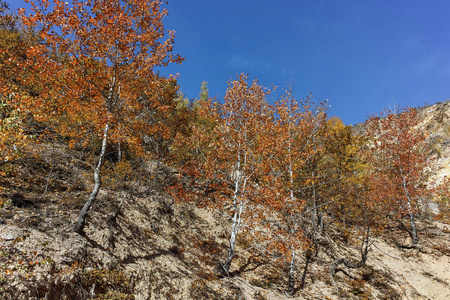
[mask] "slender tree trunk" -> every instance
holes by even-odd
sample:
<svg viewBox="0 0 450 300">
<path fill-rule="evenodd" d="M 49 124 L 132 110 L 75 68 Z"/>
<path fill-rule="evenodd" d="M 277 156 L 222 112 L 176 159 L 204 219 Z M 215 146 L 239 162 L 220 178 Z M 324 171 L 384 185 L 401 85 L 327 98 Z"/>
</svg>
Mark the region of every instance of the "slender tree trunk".
<svg viewBox="0 0 450 300">
<path fill-rule="evenodd" d="M 240 228 L 241 215 L 243 208 L 243 202 L 239 202 L 238 209 L 234 212 L 233 219 L 232 228 L 230 238 L 230 247 L 228 253 L 226 262 L 223 266 L 226 273 L 228 273 L 231 266 L 232 259 L 234 259 L 236 238 Z"/>
<path fill-rule="evenodd" d="M 361 258 L 358 262 L 352 262 L 344 258 L 340 258 L 336 260 L 331 264 L 330 269 L 332 274 L 336 273 L 337 268 L 340 264 L 344 264 L 347 268 L 353 268 L 351 269 L 363 267 L 365 263 L 367 260 L 368 246 L 367 244 L 363 246 L 364 248 Z"/>
<path fill-rule="evenodd" d="M 418 238 L 417 229 L 416 227 L 414 215 L 412 209 L 411 204 L 408 200 L 408 205 L 410 218 L 411 230 L 411 235 L 414 246 L 415 245 L 418 243 Z"/>
<path fill-rule="evenodd" d="M 319 221 L 319 234 L 322 235 L 324 230 L 323 215 L 322 210 L 320 210 L 319 213 L 318 217 Z"/>
<path fill-rule="evenodd" d="M 363 238 L 360 251 L 361 255 L 361 259 L 359 261 L 355 262 L 350 261 L 344 258 L 341 258 L 337 259 L 330 265 L 329 270 L 330 268 L 331 277 L 336 288 L 337 290 L 336 284 L 334 279 L 334 275 L 336 272 L 338 266 L 342 264 L 343 264 L 348 268 L 352 269 L 359 268 L 365 265 L 367 259 L 370 246 L 369 242 L 370 228 L 369 226 L 368 226 L 365 233 L 363 234 Z"/>
<path fill-rule="evenodd" d="M 313 202 L 313 206 L 312 223 L 312 227 L 314 234 L 317 230 L 317 215 L 318 217 L 317 208 L 316 193 L 314 181 L 314 172 L 312 172 L 312 179 L 313 177 L 312 185 L 312 189 L 313 194 L 312 196 Z"/>
<path fill-rule="evenodd" d="M 295 291 L 295 250 L 293 246 L 291 246 L 291 250 L 292 252 L 291 257 L 291 261 L 289 267 L 289 268 L 288 289 L 289 290 L 287 290 L 290 295 L 294 295 Z"/>
<path fill-rule="evenodd" d="M 118 144 L 118 161 L 121 162 L 122 160 L 122 154 L 121 143 L 119 139 Z"/>
<path fill-rule="evenodd" d="M 229 242 L 230 246 L 225 264 L 222 265 L 222 270 L 219 271 L 226 274 L 223 275 L 227 275 L 231 266 L 231 263 L 235 253 L 235 245 L 238 232 L 240 228 L 241 216 L 243 209 L 244 204 L 242 200 L 239 196 L 245 187 L 246 180 L 241 184 L 243 174 L 241 174 L 240 165 L 240 156 L 238 156 L 238 161 L 236 177 L 234 179 L 235 188 L 233 196 L 233 203 L 234 211 L 232 221 L 232 225 L 230 237 Z"/>
<path fill-rule="evenodd" d="M 408 212 L 410 217 L 411 231 L 411 236 L 413 244 L 416 245 L 418 242 L 417 228 L 416 227 L 414 215 L 412 208 L 411 201 L 406 184 L 406 180 L 407 179 L 403 178 L 403 186 L 405 194 L 406 200 L 407 200 Z"/>
<path fill-rule="evenodd" d="M 293 244 L 291 246 L 292 255 L 291 253 L 291 261 L 289 266 L 288 283 L 288 288 L 287 290 L 290 295 L 293 295 L 295 292 L 295 248 Z M 293 205 L 294 201 L 294 191 L 293 193 L 294 182 L 292 162 L 292 156 L 291 149 L 292 145 L 291 140 L 293 135 L 290 133 L 289 143 L 288 147 L 289 169 L 289 176 L 290 186 L 289 190 L 291 205 Z M 294 212 L 291 212 L 291 227 L 290 231 L 291 231 L 292 238 L 295 238 L 295 231 L 296 233 L 295 223 Z"/>
<path fill-rule="evenodd" d="M 81 234 L 83 231 L 85 226 L 87 213 L 95 200 L 97 196 L 101 186 L 101 174 L 100 174 L 104 156 L 106 151 L 107 142 L 108 136 L 109 124 L 106 124 L 104 130 L 104 134 L 103 136 L 101 152 L 99 156 L 99 160 L 97 165 L 94 170 L 94 187 L 87 201 L 80 212 L 78 220 L 74 228 L 74 231 Z"/>
<path fill-rule="evenodd" d="M 311 245 L 315 245 L 315 237 L 318 230 L 318 224 L 320 224 L 320 229 L 322 233 L 323 229 L 323 224 L 321 211 L 320 214 L 317 208 L 316 193 L 315 185 L 313 179 L 312 184 L 312 198 L 313 202 L 312 213 L 311 219 L 312 225 L 311 231 L 309 236 Z M 303 289 L 305 286 L 306 277 L 309 265 L 311 261 L 313 252 L 311 249 L 307 249 L 305 257 L 306 255 L 305 267 L 303 268 L 303 272 L 300 284 L 300 289 Z M 314 170 L 311 174 L 314 180 Z"/>
<path fill-rule="evenodd" d="M 303 289 L 305 286 L 306 276 L 310 261 L 311 261 L 312 255 L 312 250 L 308 249 L 306 251 L 306 256 L 305 267 L 304 267 L 302 276 L 300 285 L 300 289 Z"/>
</svg>

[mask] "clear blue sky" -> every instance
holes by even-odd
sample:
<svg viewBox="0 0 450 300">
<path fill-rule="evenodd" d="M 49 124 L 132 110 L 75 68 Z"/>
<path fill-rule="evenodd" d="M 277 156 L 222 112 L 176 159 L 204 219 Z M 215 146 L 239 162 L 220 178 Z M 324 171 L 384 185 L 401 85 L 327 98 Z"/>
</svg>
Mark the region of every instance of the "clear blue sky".
<svg viewBox="0 0 450 300">
<path fill-rule="evenodd" d="M 282 88 L 291 80 L 295 80 L 296 97 L 301 98 L 312 92 L 317 100 L 329 99 L 330 113 L 343 119 L 346 124 L 362 123 L 367 116 L 390 106 L 420 106 L 446 100 L 450 95 L 450 1 L 446 0 L 307 0 L 169 0 L 167 7 L 169 14 L 165 21 L 166 29 L 176 30 L 175 51 L 186 58 L 183 64 L 165 68 L 164 73 L 178 73 L 182 92 L 190 99 L 198 97 L 201 81 L 207 81 L 210 95 L 223 99 L 228 82 L 241 72 L 249 73 L 251 78 L 258 78 L 262 85 L 269 87 L 273 84 Z M 7 0 L 14 9 L 24 5 L 21 0 Z"/>
</svg>

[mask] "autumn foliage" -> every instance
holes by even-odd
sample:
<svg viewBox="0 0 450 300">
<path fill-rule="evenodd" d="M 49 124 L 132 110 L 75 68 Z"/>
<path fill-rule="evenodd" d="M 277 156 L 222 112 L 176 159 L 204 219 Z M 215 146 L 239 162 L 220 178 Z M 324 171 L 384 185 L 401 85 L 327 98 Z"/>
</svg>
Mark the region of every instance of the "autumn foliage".
<svg viewBox="0 0 450 300">
<path fill-rule="evenodd" d="M 317 103 L 308 97 L 300 101 L 296 100 L 291 89 L 287 89 L 272 106 L 266 100 L 268 92 L 255 81 L 251 84 L 243 73 L 230 83 L 223 102 L 203 99 L 194 104 L 196 119 L 192 121 L 190 134 L 178 134 L 172 146 L 173 159 L 189 181 L 183 180 L 168 189 L 174 197 L 224 212 L 230 217 L 229 243 L 230 247 L 225 261 L 219 264 L 219 273 L 228 274 L 237 246 L 237 236 L 243 233 L 241 229 L 251 230 L 255 245 L 264 241 L 266 251 L 279 254 L 281 261 L 288 265 L 289 291 L 294 291 L 296 257 L 305 249 L 308 262 L 313 252 L 318 252 L 318 241 L 324 239 L 325 229 L 331 222 L 339 229 L 341 238 L 345 241 L 361 239 L 361 259 L 357 264 L 341 258 L 332 263 L 334 271 L 341 262 L 350 267 L 365 265 L 370 245 L 370 238 L 384 231 L 392 216 L 416 215 L 420 208 L 421 199 L 432 196 L 434 189 L 426 185 L 430 173 L 425 164 L 427 154 L 424 136 L 415 127 L 419 123 L 415 110 L 407 110 L 397 114 L 388 114 L 372 118 L 365 124 L 366 132 L 364 136 L 355 134 L 350 126 L 346 126 L 337 118 L 327 118 L 324 103 Z"/>
<path fill-rule="evenodd" d="M 223 104 L 202 101 L 198 105 L 197 109 L 199 121 L 193 124 L 191 136 L 187 136 L 180 134 L 175 141 L 173 147 L 178 156 L 185 160 L 185 172 L 197 180 L 196 184 L 201 183 L 209 190 L 208 197 L 214 201 L 202 201 L 202 203 L 212 207 L 228 210 L 232 221 L 230 233 L 230 246 L 228 255 L 220 271 L 227 273 L 235 253 L 235 245 L 237 236 L 244 221 L 255 216 L 251 213 L 263 199 L 261 188 L 254 184 L 258 179 L 262 185 L 267 181 L 267 160 L 270 149 L 270 141 L 267 134 L 272 114 L 264 97 L 270 92 L 265 90 L 255 81 L 251 84 L 248 83 L 246 75 L 242 74 L 237 79 L 230 82 Z M 185 197 L 185 195 L 178 195 L 178 197 Z"/>
<path fill-rule="evenodd" d="M 408 216 L 410 225 L 409 231 L 414 244 L 418 243 L 418 237 L 415 218 L 425 200 L 430 198 L 441 187 L 435 182 L 429 182 L 430 177 L 435 171 L 433 160 L 428 149 L 424 132 L 419 127 L 420 121 L 416 108 L 407 108 L 396 112 L 386 111 L 369 119 L 365 125 L 367 135 L 371 137 L 366 152 L 366 158 L 370 167 L 370 181 L 369 192 L 372 203 L 383 203 L 384 211 L 394 219 L 401 221 L 403 217 Z"/>
<path fill-rule="evenodd" d="M 49 136 L 56 135 L 68 141 L 69 148 L 100 149 L 99 156 L 87 157 L 86 162 L 94 168 L 95 186 L 81 214 L 75 230 L 81 232 L 84 225 L 84 217 L 95 199 L 101 184 L 101 170 L 107 146 L 114 145 L 121 159 L 123 151 L 139 156 L 147 156 L 149 145 L 156 140 L 170 137 L 170 130 L 164 122 L 177 105 L 173 100 L 176 90 L 174 79 L 158 76 L 155 68 L 163 67 L 171 63 L 181 63 L 183 59 L 178 55 L 173 55 L 174 31 L 164 31 L 163 19 L 168 11 L 161 9 L 159 1 L 105 1 L 101 0 L 85 1 L 74 0 L 69 7 L 68 2 L 39 0 L 30 2 L 34 13 L 26 14 L 24 8 L 20 12 L 21 21 L 28 29 L 38 31 L 40 40 L 26 48 L 20 55 L 11 51 L 5 51 L 13 65 L 21 72 L 14 78 L 15 86 L 33 86 L 34 92 L 17 94 L 8 86 L 2 91 L 3 99 L 12 99 L 8 104 L 14 103 L 14 108 L 35 121 L 42 127 L 37 136 L 38 140 L 48 140 Z"/>
<path fill-rule="evenodd" d="M 209 99 L 206 82 L 202 84 L 199 101 L 190 102 L 178 91 L 177 76 L 162 77 L 157 71 L 169 64 L 183 62 L 183 57 L 173 54 L 174 31 L 165 31 L 163 22 L 167 12 L 160 1 L 120 0 L 73 0 L 71 4 L 57 0 L 27 0 L 33 7 L 31 15 L 21 9 L 20 18 L 2 15 L 0 30 L 0 165 L 30 154 L 39 155 L 41 145 L 63 145 L 80 156 L 75 159 L 93 170 L 93 187 L 74 228 L 76 232 L 83 233 L 87 214 L 97 197 L 104 177 L 116 187 L 133 173 L 133 164 L 128 159 L 156 160 L 172 166 L 178 171 L 162 189 L 178 201 L 189 202 L 218 212 L 228 220 L 227 253 L 217 264 L 217 275 L 230 276 L 234 260 L 240 253 L 257 248 L 261 253 L 286 266 L 289 292 L 294 294 L 298 269 L 298 258 L 304 255 L 305 265 L 301 282 L 303 288 L 309 264 L 321 249 L 331 249 L 330 234 L 346 243 L 362 240 L 361 258 L 356 264 L 335 256 L 330 268 L 333 274 L 341 263 L 355 269 L 365 264 L 373 235 L 379 234 L 394 221 L 409 231 L 413 245 L 419 242 L 416 221 L 426 201 L 438 195 L 446 184 L 429 181 L 435 171 L 426 138 L 419 126 L 420 120 L 416 110 L 409 108 L 393 112 L 387 111 L 369 118 L 363 126 L 364 133 L 358 134 L 338 118 L 327 116 L 326 102 L 315 101 L 311 94 L 301 100 L 297 99 L 291 85 L 275 100 L 274 89 L 269 90 L 242 73 L 230 81 L 224 99 Z M 251 246 L 238 244 L 244 234 Z M 405 218 L 410 222 L 408 226 L 402 225 Z"/>
<path fill-rule="evenodd" d="M 173 187 L 172 193 L 180 199 L 190 199 L 201 205 L 221 210 L 229 214 L 231 221 L 229 242 L 230 246 L 225 262 L 219 265 L 219 272 L 228 273 L 234 256 L 237 237 L 241 232 L 241 228 L 252 231 L 255 240 L 268 239 L 267 249 L 282 254 L 285 261 L 289 261 L 308 243 L 297 223 L 303 210 L 305 201 L 298 192 L 298 177 L 307 162 L 319 149 L 314 139 L 326 118 L 323 104 L 316 105 L 308 98 L 301 101 L 295 100 L 292 90 L 288 90 L 274 106 L 265 101 L 269 91 L 258 84 L 256 80 L 249 84 L 246 74 L 242 74 L 230 82 L 223 103 L 201 100 L 195 106 L 199 118 L 193 123 L 191 135 L 178 134 L 173 147 L 173 153 L 185 174 L 194 179 L 188 188 Z M 279 220 L 275 223 L 267 221 L 274 217 Z"/>
<path fill-rule="evenodd" d="M 168 131 L 161 121 L 172 107 L 168 93 L 174 93 L 168 89 L 170 79 L 163 78 L 156 75 L 154 69 L 173 62 L 178 63 L 182 61 L 181 57 L 171 54 L 174 40 L 174 32 L 170 32 L 166 40 L 162 40 L 165 34 L 162 21 L 167 12 L 161 9 L 158 1 L 73 1 L 71 6 L 61 1 L 56 1 L 51 11 L 47 11 L 50 2 L 45 1 L 31 1 L 34 11 L 31 16 L 21 12 L 23 23 L 27 26 L 33 28 L 40 26 L 40 36 L 44 42 L 29 48 L 27 54 L 34 62 L 25 66 L 34 73 L 31 79 L 39 83 L 39 96 L 24 99 L 22 105 L 27 107 L 37 121 L 51 123 L 55 131 L 70 138 L 70 146 L 77 144 L 85 146 L 92 136 L 101 136 L 106 124 L 110 126 L 108 137 L 110 142 L 128 144 L 132 152 L 143 153 L 145 135 L 151 137 L 157 133 L 167 135 Z"/>
<path fill-rule="evenodd" d="M 35 94 L 35 90 L 36 86 L 26 80 L 30 74 L 22 71 L 22 67 L 29 59 L 27 56 L 27 49 L 38 42 L 38 38 L 34 32 L 23 29 L 17 16 L 6 13 L 7 6 L 4 2 L 0 2 L 0 105 L 0 162 L 4 162 L 14 160 L 19 156 L 29 143 L 30 136 L 27 132 L 26 126 L 23 121 L 25 117 L 24 113 L 20 109 L 20 100 L 30 94 Z"/>
</svg>

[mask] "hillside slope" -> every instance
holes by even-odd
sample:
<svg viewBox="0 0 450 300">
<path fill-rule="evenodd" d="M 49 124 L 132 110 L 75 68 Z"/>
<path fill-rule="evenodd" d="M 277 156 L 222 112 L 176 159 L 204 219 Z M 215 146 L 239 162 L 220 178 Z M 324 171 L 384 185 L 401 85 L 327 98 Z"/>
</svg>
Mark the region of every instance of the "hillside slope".
<svg viewBox="0 0 450 300">
<path fill-rule="evenodd" d="M 216 263 L 225 257 L 227 241 L 227 219 L 219 214 L 187 205 L 169 205 L 161 195 L 156 193 L 125 200 L 116 221 L 108 221 L 106 211 L 92 211 L 85 237 L 71 231 L 69 224 L 76 216 L 77 210 L 61 212 L 57 205 L 48 207 L 12 206 L 2 212 L 2 222 L 0 226 L 1 250 L 0 254 L 2 282 L 1 290 L 5 299 L 12 294 L 12 299 L 234 299 L 289 299 L 285 292 L 284 266 L 266 256 L 257 261 L 248 253 L 241 254 L 232 270 L 232 278 L 217 278 L 213 272 Z M 393 238 L 378 238 L 374 242 L 366 268 L 359 270 L 340 272 L 336 277 L 339 292 L 333 287 L 328 267 L 332 260 L 326 253 L 320 253 L 313 261 L 306 279 L 306 289 L 298 291 L 294 299 L 343 299 L 365 297 L 373 299 L 449 299 L 450 292 L 450 226 L 435 222 L 420 225 L 422 242 L 420 250 L 398 248 Z M 357 257 L 357 245 L 340 243 L 334 247 L 339 254 L 348 257 Z M 305 262 L 302 257 L 297 266 L 299 277 Z M 396 231 L 400 241 L 405 234 Z M 241 241 L 239 252 L 245 241 Z"/>
<path fill-rule="evenodd" d="M 358 260 L 359 240 L 342 240 L 339 230 L 330 225 L 321 238 L 322 248 L 309 262 L 303 290 L 299 288 L 306 263 L 305 255 L 301 255 L 296 266 L 296 291 L 294 296 L 287 295 L 287 262 L 280 261 L 276 254 L 267 250 L 264 241 L 255 241 L 251 232 L 244 232 L 239 238 L 237 252 L 250 248 L 238 255 L 231 268 L 230 277 L 217 276 L 215 268 L 226 256 L 228 244 L 230 218 L 219 211 L 207 210 L 189 203 L 176 203 L 164 192 L 164 187 L 177 178 L 175 171 L 160 164 L 147 163 L 143 168 L 145 173 L 140 180 L 125 180 L 119 183 L 107 182 L 90 214 L 84 236 L 74 233 L 72 226 L 91 186 L 89 169 L 85 169 L 64 158 L 65 148 L 49 149 L 57 159 L 50 175 L 44 161 L 31 157 L 3 165 L 0 179 L 2 207 L 0 211 L 0 297 L 6 299 L 423 299 L 450 299 L 450 227 L 445 218 L 440 221 L 434 220 L 440 209 L 432 209 L 418 221 L 420 244 L 417 248 L 404 247 L 410 243 L 405 232 L 394 226 L 374 239 L 366 266 L 359 269 L 340 269 L 333 280 L 328 267 L 338 257 Z M 443 168 L 436 176 L 449 174 L 450 101 L 421 109 L 421 114 L 425 116 L 423 124 Z"/>
<path fill-rule="evenodd" d="M 438 165 L 442 168 L 436 173 L 436 178 L 442 178 L 446 176 L 450 176 L 450 99 L 449 101 L 438 103 L 437 104 L 425 107 L 419 109 L 420 115 L 422 120 L 421 125 L 422 129 L 428 134 L 428 140 L 438 159 Z"/>
</svg>

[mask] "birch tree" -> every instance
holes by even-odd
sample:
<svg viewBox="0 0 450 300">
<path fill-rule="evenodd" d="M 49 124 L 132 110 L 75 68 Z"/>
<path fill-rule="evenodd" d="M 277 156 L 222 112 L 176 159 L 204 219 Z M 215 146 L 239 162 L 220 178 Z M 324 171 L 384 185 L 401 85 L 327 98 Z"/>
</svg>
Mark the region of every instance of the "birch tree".
<svg viewBox="0 0 450 300">
<path fill-rule="evenodd" d="M 319 130 L 326 117 L 323 102 L 315 106 L 309 96 L 299 101 L 294 97 L 294 90 L 291 84 L 275 105 L 276 117 L 271 131 L 274 146 L 271 150 L 271 167 L 274 174 L 271 182 L 278 181 L 278 185 L 273 182 L 271 188 L 275 188 L 280 196 L 272 198 L 277 200 L 266 201 L 267 206 L 280 214 L 282 225 L 278 241 L 280 250 L 288 256 L 288 293 L 293 294 L 295 286 L 295 269 L 297 253 L 301 248 L 308 248 L 308 240 L 298 223 L 305 206 L 305 200 L 298 192 L 298 178 L 307 163 L 318 151 L 319 147 L 314 143 Z"/>
<path fill-rule="evenodd" d="M 201 205 L 226 211 L 230 216 L 229 246 L 225 260 L 219 263 L 219 272 L 225 275 L 229 272 L 233 260 L 236 255 L 237 238 L 241 231 L 244 220 L 255 215 L 255 208 L 257 204 L 262 204 L 264 197 L 260 184 L 263 185 L 269 149 L 271 145 L 267 133 L 268 127 L 272 119 L 272 113 L 264 99 L 269 91 L 260 86 L 256 80 L 249 83 L 246 74 L 241 74 L 234 80 L 230 82 L 222 105 L 211 101 L 199 101 L 196 109 L 199 121 L 193 125 L 192 134 L 187 137 L 180 134 L 174 143 L 173 150 L 183 157 L 185 164 L 184 170 L 193 180 L 194 184 L 199 185 L 203 184 L 203 188 L 210 191 L 207 197 L 201 195 Z M 187 195 L 183 193 L 180 198 L 186 199 Z M 260 183 L 256 184 L 258 178 Z"/>
<path fill-rule="evenodd" d="M 34 1 L 26 0 L 32 7 L 32 14 L 26 14 L 23 8 L 20 13 L 24 24 L 30 28 L 39 28 L 42 43 L 29 48 L 27 54 L 33 62 L 22 67 L 33 76 L 27 78 L 40 86 L 38 96 L 25 97 L 20 105 L 39 122 L 52 125 L 51 131 L 68 138 L 70 147 L 78 146 L 87 147 L 91 139 L 100 139 L 101 148 L 95 160 L 86 163 L 92 165 L 94 176 L 94 187 L 80 214 L 74 230 L 79 233 L 83 232 L 87 214 L 98 194 L 101 184 L 101 172 L 107 146 L 112 143 L 126 144 L 136 155 L 145 155 L 143 136 L 151 136 L 155 134 L 168 134 L 168 128 L 158 120 L 172 108 L 168 105 L 161 105 L 160 97 L 164 97 L 164 88 L 168 79 L 158 76 L 155 68 L 166 66 L 170 63 L 181 63 L 182 57 L 173 54 L 174 31 L 165 32 L 163 21 L 168 12 L 161 8 L 160 1 L 116 0 L 89 0 L 85 1 L 73 0 L 71 4 L 61 1 L 38 0 Z"/>
<path fill-rule="evenodd" d="M 371 168 L 372 202 L 387 202 L 391 214 L 400 221 L 408 215 L 410 226 L 409 232 L 414 245 L 419 242 L 416 223 L 416 215 L 420 207 L 420 199 L 430 197 L 433 192 L 433 187 L 427 184 L 431 170 L 425 140 L 425 133 L 418 127 L 420 121 L 416 109 L 408 108 L 396 112 L 386 111 L 369 119 L 365 124 L 367 135 L 371 138 L 368 150 L 368 162 Z"/>
</svg>

